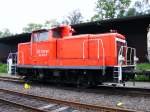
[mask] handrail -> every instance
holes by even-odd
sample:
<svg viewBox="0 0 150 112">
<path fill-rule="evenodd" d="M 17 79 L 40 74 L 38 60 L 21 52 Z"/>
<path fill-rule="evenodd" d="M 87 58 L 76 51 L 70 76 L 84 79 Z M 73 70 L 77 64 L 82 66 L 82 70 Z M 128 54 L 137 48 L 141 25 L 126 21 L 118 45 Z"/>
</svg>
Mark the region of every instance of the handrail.
<svg viewBox="0 0 150 112">
<path fill-rule="evenodd" d="M 99 49 L 100 45 L 100 41 L 101 42 L 103 53 L 103 67 L 105 64 L 105 52 L 104 45 L 102 39 L 87 39 L 89 40 L 84 40 L 83 43 L 83 59 L 85 59 L 85 43 L 91 41 L 97 41 L 98 47 L 97 54 L 97 58 L 100 59 L 100 47 Z"/>
<path fill-rule="evenodd" d="M 118 65 L 120 61 L 119 58 L 120 55 L 123 56 L 123 48 L 126 48 L 126 60 L 123 61 L 126 61 L 126 65 L 128 65 L 128 64 L 127 60 L 128 62 L 127 58 L 128 60 L 127 55 L 129 50 L 127 49 L 131 49 L 129 56 L 130 54 L 129 59 L 130 66 L 132 63 L 132 51 L 134 53 L 133 56 L 133 60 L 135 56 L 136 58 L 136 49 L 131 47 L 123 46 L 121 46 L 118 54 Z"/>
<path fill-rule="evenodd" d="M 12 59 L 16 58 L 16 63 L 17 61 L 17 53 L 9 53 L 9 56 L 8 54 L 7 60 L 11 58 L 12 56 Z"/>
<path fill-rule="evenodd" d="M 13 72 L 12 67 L 15 71 L 14 72 L 16 75 L 16 65 L 18 60 L 17 59 L 17 53 L 9 53 L 8 57 L 7 58 L 7 69 L 8 73 L 12 74 L 12 70 Z"/>
</svg>

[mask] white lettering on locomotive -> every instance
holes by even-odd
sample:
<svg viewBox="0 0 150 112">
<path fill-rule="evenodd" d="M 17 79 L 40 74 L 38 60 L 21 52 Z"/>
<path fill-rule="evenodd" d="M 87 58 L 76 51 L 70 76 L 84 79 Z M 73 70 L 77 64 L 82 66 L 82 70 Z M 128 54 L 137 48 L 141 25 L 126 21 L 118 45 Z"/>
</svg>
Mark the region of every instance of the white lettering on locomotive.
<svg viewBox="0 0 150 112">
<path fill-rule="evenodd" d="M 36 54 L 41 57 L 43 57 L 48 56 L 49 50 L 37 49 Z"/>
</svg>

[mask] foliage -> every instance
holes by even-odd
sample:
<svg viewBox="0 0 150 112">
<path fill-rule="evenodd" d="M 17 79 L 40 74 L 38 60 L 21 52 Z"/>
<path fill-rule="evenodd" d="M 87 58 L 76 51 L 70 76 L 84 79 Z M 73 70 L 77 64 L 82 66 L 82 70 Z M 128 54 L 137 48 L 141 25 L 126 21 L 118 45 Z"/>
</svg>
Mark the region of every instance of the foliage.
<svg viewBox="0 0 150 112">
<path fill-rule="evenodd" d="M 128 8 L 130 9 L 126 12 L 126 16 L 132 16 L 139 15 L 139 14 L 136 9 L 137 8 Z"/>
<path fill-rule="evenodd" d="M 0 31 L 0 37 L 5 37 L 13 35 L 9 30 L 10 29 L 5 28 L 5 29 L 2 30 L 4 31 Z"/>
<path fill-rule="evenodd" d="M 0 63 L 0 73 L 7 73 L 7 64 L 4 64 Z"/>
<path fill-rule="evenodd" d="M 143 15 L 141 14 L 146 14 L 150 13 L 150 4 L 149 4 L 145 2 L 139 1 L 135 1 L 133 8 L 134 6 L 136 10 L 137 10 L 138 14 Z"/>
<path fill-rule="evenodd" d="M 51 27 L 55 27 L 61 24 L 56 20 L 58 19 L 52 19 L 50 20 L 45 21 L 45 23 L 43 24 L 31 23 L 27 24 L 27 26 L 23 28 L 23 32 L 27 33 L 30 32 L 41 29 L 46 28 L 46 29 L 50 29 Z M 82 22 L 83 17 L 80 11 L 78 10 L 74 10 L 67 16 L 66 17 L 62 22 L 62 24 L 77 24 Z"/>
<path fill-rule="evenodd" d="M 131 6 L 131 0 L 98 0 L 96 4 L 96 12 L 97 12 L 91 19 L 91 21 L 93 21 L 105 19 L 115 18 L 119 18 L 127 16 L 134 16 L 139 15 L 150 14 L 150 3 L 149 5 L 148 0 L 140 0 L 142 1 L 137 0 L 133 2 L 132 0 L 132 4 L 133 3 Z"/>
<path fill-rule="evenodd" d="M 49 29 L 52 27 L 58 26 L 60 24 L 56 19 L 53 19 L 45 21 L 44 25 L 43 26 L 44 28 Z"/>
<path fill-rule="evenodd" d="M 131 2 L 131 0 L 98 0 L 96 4 L 96 11 L 98 13 L 94 15 L 91 19 L 92 21 L 95 20 L 108 19 L 113 18 L 122 17 L 124 16 L 126 11 L 129 7 Z"/>
<path fill-rule="evenodd" d="M 48 29 L 52 27 L 57 26 L 61 23 L 57 22 L 57 20 L 56 19 L 52 19 L 50 20 L 45 21 L 45 23 L 43 24 L 31 23 L 27 24 L 27 26 L 23 28 L 23 32 L 28 33 L 29 33 L 36 30 L 45 29 L 43 28 Z"/>
<path fill-rule="evenodd" d="M 83 17 L 80 11 L 78 10 L 73 10 L 68 16 L 67 15 L 65 19 L 64 19 L 62 23 L 65 24 L 77 24 L 82 22 L 83 21 Z"/>
<path fill-rule="evenodd" d="M 148 1 L 143 1 L 145 2 L 141 1 L 135 1 L 134 5 L 129 9 L 126 15 L 127 16 L 133 16 L 140 15 L 149 14 L 150 12 L 150 4 L 148 4 Z"/>
<path fill-rule="evenodd" d="M 42 29 L 43 25 L 42 24 L 30 23 L 28 24 L 27 25 L 27 26 L 23 28 L 23 32 L 27 33 L 28 32 L 33 32 L 31 31 Z"/>
<path fill-rule="evenodd" d="M 143 0 L 143 2 L 148 3 L 150 1 L 148 0 Z"/>
</svg>

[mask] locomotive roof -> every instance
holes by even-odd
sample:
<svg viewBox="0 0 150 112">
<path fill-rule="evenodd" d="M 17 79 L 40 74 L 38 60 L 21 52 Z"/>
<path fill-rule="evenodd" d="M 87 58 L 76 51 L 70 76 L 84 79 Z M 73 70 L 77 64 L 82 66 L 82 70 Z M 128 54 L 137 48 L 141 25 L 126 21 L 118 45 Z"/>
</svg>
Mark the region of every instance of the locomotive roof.
<svg viewBox="0 0 150 112">
<path fill-rule="evenodd" d="M 55 26 L 49 29 L 45 29 L 44 27 L 44 29 L 40 29 L 32 31 L 32 32 L 45 31 L 51 30 L 59 28 L 68 27 L 72 27 L 68 25 L 57 25 L 59 26 Z"/>
<path fill-rule="evenodd" d="M 32 31 L 33 33 L 38 32 L 48 31 L 48 29 L 38 29 L 40 30 L 36 30 Z"/>
<path fill-rule="evenodd" d="M 104 37 L 108 36 L 112 36 L 117 37 L 123 39 L 125 39 L 125 36 L 121 34 L 117 33 L 113 33 L 109 32 L 108 33 L 104 33 L 96 34 L 83 34 L 70 36 L 63 38 L 65 39 L 69 39 L 73 38 L 71 39 L 75 38 L 79 38 L 89 36 L 104 36 Z"/>
</svg>

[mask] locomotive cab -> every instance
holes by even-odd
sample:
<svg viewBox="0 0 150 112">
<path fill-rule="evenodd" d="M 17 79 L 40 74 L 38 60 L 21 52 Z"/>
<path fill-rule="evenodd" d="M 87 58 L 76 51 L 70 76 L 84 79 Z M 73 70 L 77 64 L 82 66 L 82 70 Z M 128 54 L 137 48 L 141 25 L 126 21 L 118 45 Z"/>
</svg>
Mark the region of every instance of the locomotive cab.
<svg viewBox="0 0 150 112">
<path fill-rule="evenodd" d="M 46 41 L 50 39 L 51 38 L 62 38 L 70 36 L 72 36 L 73 31 L 75 31 L 69 26 L 64 26 L 66 25 L 62 26 L 61 26 L 53 28 L 49 30 L 44 29 L 40 30 L 33 31 L 31 37 L 31 42 L 37 42 Z"/>
</svg>

